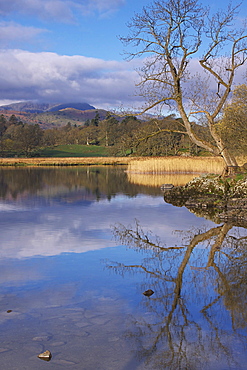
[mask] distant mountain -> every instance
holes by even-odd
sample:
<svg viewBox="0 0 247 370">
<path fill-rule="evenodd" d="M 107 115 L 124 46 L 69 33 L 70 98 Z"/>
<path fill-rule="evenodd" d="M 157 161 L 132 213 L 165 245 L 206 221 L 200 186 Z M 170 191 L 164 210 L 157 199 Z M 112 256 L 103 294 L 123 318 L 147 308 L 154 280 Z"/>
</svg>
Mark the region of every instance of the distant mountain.
<svg viewBox="0 0 247 370">
<path fill-rule="evenodd" d="M 6 109 L 2 109 L 2 112 L 0 106 L 0 114 L 3 114 L 8 121 L 14 113 L 18 120 L 24 123 L 31 124 L 37 124 L 44 129 L 58 127 L 62 127 L 66 125 L 70 122 L 71 125 L 84 126 L 85 122 L 93 119 L 97 116 L 99 120 L 103 120 L 109 115 L 108 111 L 101 109 L 95 109 L 81 110 L 73 108 L 67 108 L 56 110 L 34 111 L 30 111 L 30 107 L 24 109 L 29 109 L 29 111 L 19 110 L 13 110 L 13 107 Z M 117 120 L 121 120 L 123 118 L 114 114 L 113 115 Z M 17 108 L 21 109 L 22 107 L 18 106 Z"/>
<path fill-rule="evenodd" d="M 4 115 L 7 120 L 14 114 L 17 118 L 17 119 L 25 124 L 37 124 L 44 129 L 58 127 L 62 127 L 70 123 L 71 125 L 82 126 L 87 122 L 92 120 L 97 116 L 100 121 L 105 119 L 110 115 L 119 121 L 123 120 L 124 116 L 113 113 L 103 109 L 98 109 L 86 103 L 79 103 L 77 102 L 56 104 L 46 103 L 40 103 L 30 101 L 26 102 L 22 102 L 5 105 L 0 106 L 0 113 Z M 139 117 L 143 120 L 146 118 Z"/>
<path fill-rule="evenodd" d="M 94 119 L 97 114 L 100 120 L 105 119 L 108 113 L 107 111 L 100 109 L 79 110 L 74 108 L 65 108 L 58 111 L 49 111 L 41 113 L 34 114 L 24 113 L 29 115 L 23 119 L 23 121 L 29 123 L 31 118 L 36 120 L 36 122 L 44 128 L 58 127 L 65 126 L 69 121 L 73 125 L 84 125 L 86 121 Z"/>
<path fill-rule="evenodd" d="M 65 103 L 63 104 L 56 105 L 48 109 L 50 110 L 47 111 L 53 112 L 65 109 L 72 108 L 78 110 L 83 110 L 81 111 L 89 110 L 93 110 L 96 108 L 86 103 Z"/>
<path fill-rule="evenodd" d="M 0 110 L 2 111 L 3 110 L 8 111 L 8 110 L 21 112 L 40 113 L 47 111 L 52 106 L 48 103 L 37 103 L 33 102 L 29 101 L 31 102 L 22 102 L 5 105 L 0 106 Z"/>
<path fill-rule="evenodd" d="M 30 101 L 28 102 L 23 102 L 15 103 L 7 105 L 0 106 L 0 110 L 11 110 L 21 112 L 38 113 L 51 112 L 55 112 L 64 109 L 71 108 L 84 111 L 87 110 L 93 110 L 96 108 L 86 103 L 64 103 L 60 104 L 42 103 L 37 103 Z"/>
</svg>

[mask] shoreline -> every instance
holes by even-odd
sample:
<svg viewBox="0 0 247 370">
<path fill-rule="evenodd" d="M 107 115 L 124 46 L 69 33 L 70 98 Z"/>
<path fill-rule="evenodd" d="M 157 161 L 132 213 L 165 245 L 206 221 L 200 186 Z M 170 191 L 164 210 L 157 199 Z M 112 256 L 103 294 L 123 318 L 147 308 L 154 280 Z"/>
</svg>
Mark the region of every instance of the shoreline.
<svg viewBox="0 0 247 370">
<path fill-rule="evenodd" d="M 96 165 L 94 166 L 101 165 L 127 165 L 131 160 L 131 158 L 125 157 L 71 157 L 57 158 L 49 157 L 47 158 L 0 158 L 0 167 L 17 167 L 30 166 L 34 167 L 47 166 L 83 166 Z"/>
<path fill-rule="evenodd" d="M 184 186 L 178 186 L 164 191 L 164 199 L 166 202 L 179 207 L 184 206 L 197 215 L 210 219 L 215 222 L 231 222 L 241 224 L 247 226 L 247 173 L 243 174 L 241 179 L 228 178 L 222 179 L 215 175 L 206 175 L 195 178 Z"/>
</svg>

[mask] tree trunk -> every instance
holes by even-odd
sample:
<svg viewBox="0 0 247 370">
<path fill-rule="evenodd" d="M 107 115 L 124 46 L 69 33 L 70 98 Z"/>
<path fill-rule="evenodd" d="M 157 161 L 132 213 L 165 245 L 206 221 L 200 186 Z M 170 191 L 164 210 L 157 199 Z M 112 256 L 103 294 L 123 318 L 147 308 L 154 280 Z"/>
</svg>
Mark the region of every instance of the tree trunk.
<svg viewBox="0 0 247 370">
<path fill-rule="evenodd" d="M 223 158 L 225 163 L 225 167 L 221 175 L 221 177 L 234 175 L 240 171 L 238 164 L 235 157 L 231 154 L 216 131 L 215 127 L 213 122 L 209 122 L 209 127 L 211 135 L 215 142 L 215 145 L 200 139 L 192 130 L 191 124 L 183 107 L 182 102 L 182 98 L 177 104 L 182 119 L 188 135 L 192 142 L 198 146 L 203 148 L 215 155 L 219 155 Z"/>
<path fill-rule="evenodd" d="M 221 175 L 222 177 L 234 175 L 240 171 L 240 167 L 239 167 L 237 162 L 235 156 L 232 155 L 226 147 L 224 143 L 218 134 L 219 133 L 216 133 L 215 129 L 211 127 L 211 132 L 212 136 L 214 139 L 220 154 L 224 160 L 225 164 L 225 167 Z"/>
</svg>

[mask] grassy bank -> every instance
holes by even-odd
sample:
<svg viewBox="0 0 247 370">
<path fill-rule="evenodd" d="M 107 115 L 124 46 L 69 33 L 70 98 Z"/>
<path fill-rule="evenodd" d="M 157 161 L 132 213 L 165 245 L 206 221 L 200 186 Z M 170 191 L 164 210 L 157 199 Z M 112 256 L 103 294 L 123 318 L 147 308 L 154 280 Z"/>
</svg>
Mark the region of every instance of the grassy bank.
<svg viewBox="0 0 247 370">
<path fill-rule="evenodd" d="M 44 149 L 40 151 L 40 156 L 42 157 L 51 158 L 51 157 L 55 158 L 59 158 L 76 157 L 76 158 L 83 157 L 106 157 L 109 155 L 108 150 L 107 148 L 103 146 L 89 145 L 90 146 L 84 145 L 80 145 L 73 144 L 69 145 L 60 145 L 53 147 L 44 148 Z"/>
</svg>

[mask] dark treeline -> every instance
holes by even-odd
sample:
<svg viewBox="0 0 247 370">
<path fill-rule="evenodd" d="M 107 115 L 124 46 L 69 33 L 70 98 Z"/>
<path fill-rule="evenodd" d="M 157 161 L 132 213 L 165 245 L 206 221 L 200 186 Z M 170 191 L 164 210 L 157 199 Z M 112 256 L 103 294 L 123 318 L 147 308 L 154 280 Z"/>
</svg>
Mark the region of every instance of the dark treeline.
<svg viewBox="0 0 247 370">
<path fill-rule="evenodd" d="M 39 151 L 47 147 L 52 147 L 60 145 L 69 145 L 73 144 L 82 145 L 97 145 L 107 147 L 110 155 L 117 156 L 122 156 L 135 154 L 140 156 L 145 155 L 149 156 L 176 155 L 184 151 L 189 151 L 189 154 L 198 154 L 199 150 L 196 146 L 190 143 L 180 120 L 173 116 L 169 116 L 162 119 L 151 119 L 147 121 L 140 120 L 134 116 L 127 116 L 120 121 L 110 114 L 102 121 L 96 113 L 94 118 L 86 121 L 83 125 L 78 126 L 69 122 L 64 126 L 44 129 L 38 124 L 29 124 L 21 122 L 14 114 L 8 119 L 2 114 L 0 117 L 0 156 L 31 156 L 40 155 Z"/>
</svg>

